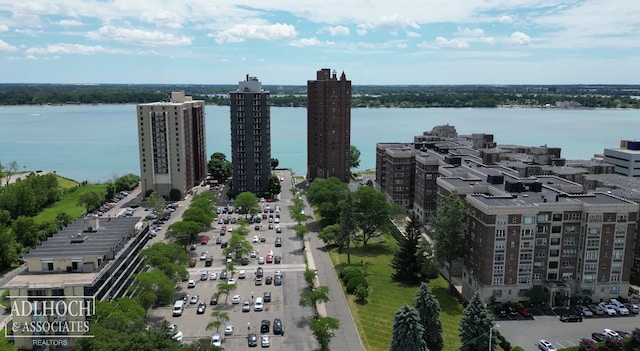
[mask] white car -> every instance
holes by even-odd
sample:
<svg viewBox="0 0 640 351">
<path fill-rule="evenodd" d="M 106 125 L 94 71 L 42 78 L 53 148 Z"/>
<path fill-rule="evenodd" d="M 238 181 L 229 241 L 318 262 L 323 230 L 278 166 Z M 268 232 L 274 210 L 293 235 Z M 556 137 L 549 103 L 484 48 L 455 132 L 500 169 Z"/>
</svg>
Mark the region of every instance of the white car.
<svg viewBox="0 0 640 351">
<path fill-rule="evenodd" d="M 611 305 L 602 303 L 598 305 L 604 310 L 604 311 L 606 315 L 611 316 L 616 316 L 617 314 L 617 313 L 613 305 Z"/>
<path fill-rule="evenodd" d="M 228 279 L 227 283 L 230 284 L 236 284 L 235 279 L 232 277 Z"/>
<path fill-rule="evenodd" d="M 620 304 L 618 305 L 612 305 L 614 309 L 615 309 L 618 314 L 623 315 L 629 315 L 630 312 L 629 311 L 624 305 Z"/>
<path fill-rule="evenodd" d="M 232 299 L 232 304 L 240 304 L 240 295 L 234 295 Z"/>
<path fill-rule="evenodd" d="M 262 335 L 261 338 L 261 347 L 265 348 L 270 346 L 270 336 L 268 335 Z"/>
<path fill-rule="evenodd" d="M 188 282 L 188 286 L 186 287 L 191 288 L 195 288 L 196 286 L 196 280 L 194 279 L 190 279 Z"/>
<path fill-rule="evenodd" d="M 199 299 L 199 295 L 196 294 L 192 295 L 192 296 L 190 300 L 190 304 L 195 304 L 197 303 Z"/>
<path fill-rule="evenodd" d="M 538 342 L 538 347 L 540 350 L 547 351 L 554 351 L 558 350 L 548 341 L 543 339 Z"/>
<path fill-rule="evenodd" d="M 244 270 L 240 270 L 239 273 L 238 278 L 241 279 L 245 279 L 246 277 L 246 271 Z"/>
<path fill-rule="evenodd" d="M 258 264 L 264 264 L 265 262 L 265 261 L 264 257 L 259 257 L 258 260 Z"/>
<path fill-rule="evenodd" d="M 608 337 L 620 340 L 622 338 L 620 335 L 620 334 L 613 330 L 609 329 L 605 329 L 604 328 L 603 333 L 606 337 Z"/>
<path fill-rule="evenodd" d="M 253 235 L 252 242 L 253 243 L 259 243 L 259 238 L 256 234 L 254 237 Z"/>
<path fill-rule="evenodd" d="M 210 280 L 217 280 L 217 273 L 215 272 L 211 272 L 210 275 Z"/>
<path fill-rule="evenodd" d="M 211 340 L 211 344 L 214 346 L 221 346 L 221 335 L 218 333 L 214 333 L 212 336 Z"/>
<path fill-rule="evenodd" d="M 173 335 L 172 339 L 182 344 L 183 342 L 183 335 L 182 331 L 178 331 L 177 333 Z"/>
<path fill-rule="evenodd" d="M 233 325 L 227 325 L 225 328 L 224 334 L 228 336 L 233 334 L 234 329 Z"/>
<path fill-rule="evenodd" d="M 206 251 L 204 252 L 202 252 L 200 256 L 200 260 L 205 260 L 207 259 L 207 255 L 208 255 Z"/>
<path fill-rule="evenodd" d="M 256 250 L 252 250 L 250 254 L 251 259 L 252 258 L 256 258 L 257 256 L 257 252 Z"/>
<path fill-rule="evenodd" d="M 591 317 L 593 316 L 593 312 L 586 306 L 579 306 L 579 308 L 584 317 Z"/>
</svg>

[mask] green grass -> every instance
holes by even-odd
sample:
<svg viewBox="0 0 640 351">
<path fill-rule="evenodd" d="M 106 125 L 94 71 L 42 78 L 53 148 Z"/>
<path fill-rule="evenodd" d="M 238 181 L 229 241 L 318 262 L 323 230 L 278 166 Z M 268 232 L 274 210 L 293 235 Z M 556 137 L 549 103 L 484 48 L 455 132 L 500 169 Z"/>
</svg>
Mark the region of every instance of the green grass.
<svg viewBox="0 0 640 351">
<path fill-rule="evenodd" d="M 356 303 L 354 295 L 347 295 L 347 299 L 364 346 L 367 351 L 387 351 L 391 340 L 393 320 L 395 312 L 405 303 L 412 306 L 418 286 L 409 286 L 395 282 L 390 278 L 393 271 L 390 265 L 396 243 L 393 239 L 389 238 L 385 242 L 369 244 L 367 250 L 357 249 L 352 249 L 351 256 L 351 263 L 369 262 L 367 280 L 369 284 L 369 292 L 368 303 L 364 304 Z M 440 277 L 429 282 L 430 287 L 433 293 L 440 302 L 441 312 L 440 318 L 443 326 L 444 351 L 460 350 L 460 342 L 458 334 L 459 322 L 462 315 L 462 308 L 452 296 L 447 293 L 448 285 L 444 278 Z M 347 254 L 338 254 L 336 250 L 330 250 L 330 256 L 339 273 L 341 266 L 347 263 Z"/>
<path fill-rule="evenodd" d="M 106 185 L 102 184 L 93 184 L 78 186 L 78 183 L 68 179 L 60 177 L 58 177 L 58 181 L 61 187 L 63 187 L 65 192 L 62 199 L 51 206 L 42 210 L 34 219 L 36 223 L 40 223 L 48 221 L 52 221 L 56 219 L 56 215 L 60 212 L 64 212 L 68 214 L 73 218 L 77 218 L 86 212 L 84 206 L 78 205 L 78 200 L 81 194 L 94 191 L 104 195 L 106 192 Z"/>
</svg>

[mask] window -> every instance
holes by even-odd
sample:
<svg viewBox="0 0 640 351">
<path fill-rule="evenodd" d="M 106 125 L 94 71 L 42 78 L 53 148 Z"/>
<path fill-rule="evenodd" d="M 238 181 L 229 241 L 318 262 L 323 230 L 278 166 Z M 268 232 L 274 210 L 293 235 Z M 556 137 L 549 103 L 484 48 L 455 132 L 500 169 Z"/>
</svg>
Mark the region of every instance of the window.
<svg viewBox="0 0 640 351">
<path fill-rule="evenodd" d="M 529 276 L 524 276 L 522 277 L 518 277 L 518 284 L 530 284 L 531 282 L 531 277 Z"/>
<path fill-rule="evenodd" d="M 593 214 L 589 216 L 589 222 L 602 222 L 602 218 L 603 218 L 601 214 Z"/>
<path fill-rule="evenodd" d="M 588 230 L 588 234 L 591 235 L 600 235 L 601 229 L 598 227 L 589 227 Z"/>
<path fill-rule="evenodd" d="M 553 233 L 558 234 L 556 233 L 561 233 L 562 229 L 562 226 L 552 226 L 551 231 Z"/>
<path fill-rule="evenodd" d="M 520 246 L 521 249 L 529 249 L 533 248 L 533 241 L 521 241 Z"/>
<path fill-rule="evenodd" d="M 523 219 L 523 224 L 534 224 L 535 222 L 535 217 L 533 216 L 524 216 Z"/>
<path fill-rule="evenodd" d="M 561 267 L 564 268 L 574 268 L 575 266 L 575 261 L 562 261 L 561 263 Z"/>
<path fill-rule="evenodd" d="M 546 249 L 539 249 L 535 250 L 535 257 L 545 257 L 546 255 Z"/>
<path fill-rule="evenodd" d="M 559 255 L 559 250 L 550 250 L 549 255 L 551 257 L 558 257 Z"/>
<path fill-rule="evenodd" d="M 511 219 L 511 223 L 516 224 L 518 223 L 518 217 L 514 216 L 512 216 Z"/>
<path fill-rule="evenodd" d="M 611 272 L 621 272 L 622 270 L 622 263 L 616 262 L 615 262 L 611 264 Z"/>
<path fill-rule="evenodd" d="M 540 222 L 548 222 L 549 220 L 549 214 L 538 214 L 537 217 L 537 221 Z"/>
<path fill-rule="evenodd" d="M 521 232 L 521 236 L 524 237 L 528 237 L 533 236 L 533 230 L 531 229 L 522 229 Z"/>
<path fill-rule="evenodd" d="M 496 236 L 497 238 L 501 238 L 505 237 L 505 229 L 497 229 L 496 232 Z"/>
<path fill-rule="evenodd" d="M 504 257 L 504 253 L 496 253 L 494 257 L 494 261 L 499 262 L 500 262 L 504 261 L 505 255 Z"/>
<path fill-rule="evenodd" d="M 614 247 L 624 247 L 625 244 L 625 240 L 624 239 L 616 238 L 614 241 Z"/>
<path fill-rule="evenodd" d="M 562 280 L 569 280 L 573 279 L 573 273 L 569 272 L 564 272 L 566 273 L 562 273 Z"/>
<path fill-rule="evenodd" d="M 615 234 L 617 236 L 624 236 L 626 233 L 626 228 L 624 227 L 616 227 Z"/>
<path fill-rule="evenodd" d="M 520 256 L 520 260 L 523 261 L 528 261 L 532 260 L 533 255 L 531 254 L 533 253 L 521 253 Z"/>
<path fill-rule="evenodd" d="M 613 255 L 613 259 L 623 259 L 624 255 L 624 254 L 623 250 L 614 250 Z"/>
<path fill-rule="evenodd" d="M 542 274 L 540 273 L 534 273 L 533 276 L 533 280 L 542 280 Z"/>
<path fill-rule="evenodd" d="M 504 265 L 494 265 L 493 272 L 495 274 L 503 274 L 504 272 Z"/>
<path fill-rule="evenodd" d="M 551 269 L 557 269 L 559 265 L 557 261 L 551 261 L 549 262 L 548 263 L 548 268 Z"/>
<path fill-rule="evenodd" d="M 611 274 L 611 276 L 610 280 L 616 282 L 622 281 L 621 280 L 621 274 Z"/>
<path fill-rule="evenodd" d="M 535 245 L 538 246 L 546 246 L 547 240 L 546 238 L 537 238 L 535 242 Z"/>
<path fill-rule="evenodd" d="M 588 239 L 586 244 L 587 248 L 598 248 L 600 245 L 599 239 Z"/>
<path fill-rule="evenodd" d="M 574 237 L 565 237 L 564 240 L 564 245 L 571 246 L 576 245 L 576 238 Z"/>
<path fill-rule="evenodd" d="M 505 247 L 505 242 L 503 241 L 496 241 L 495 246 L 496 249 L 504 249 Z"/>
<path fill-rule="evenodd" d="M 498 216 L 496 220 L 496 224 L 501 225 L 506 225 L 507 223 L 507 217 L 505 216 Z"/>
<path fill-rule="evenodd" d="M 500 297 L 502 297 L 503 292 L 504 291 L 500 289 L 496 289 L 495 291 L 494 289 L 492 295 L 497 298 Z"/>
<path fill-rule="evenodd" d="M 575 212 L 571 213 L 566 213 L 564 219 L 566 221 L 580 221 L 581 219 L 581 213 L 579 212 Z"/>
<path fill-rule="evenodd" d="M 618 295 L 620 291 L 620 286 L 616 285 L 610 287 L 610 294 L 614 294 Z"/>
<path fill-rule="evenodd" d="M 492 285 L 503 285 L 503 278 L 501 277 L 494 277 L 492 283 Z"/>
<path fill-rule="evenodd" d="M 585 259 L 594 260 L 598 258 L 599 251 L 597 250 L 587 250 L 585 254 Z"/>
<path fill-rule="evenodd" d="M 560 245 L 560 238 L 551 238 L 550 241 L 550 245 Z"/>
<path fill-rule="evenodd" d="M 577 256 L 577 250 L 575 249 L 563 249 L 562 252 L 562 257 L 573 257 Z"/>
<path fill-rule="evenodd" d="M 627 222 L 627 215 L 625 214 L 621 215 L 618 215 L 617 218 L 617 222 Z"/>
<path fill-rule="evenodd" d="M 584 267 L 584 271 L 587 272 L 595 272 L 597 269 L 597 264 L 595 263 L 585 263 Z"/>
<path fill-rule="evenodd" d="M 553 214 L 552 217 L 552 221 L 557 221 L 555 222 L 562 221 L 562 214 L 558 213 L 559 214 Z"/>
<path fill-rule="evenodd" d="M 524 265 L 520 265 L 518 269 L 519 273 L 530 273 L 532 270 L 532 266 L 529 264 L 522 264 Z"/>
</svg>

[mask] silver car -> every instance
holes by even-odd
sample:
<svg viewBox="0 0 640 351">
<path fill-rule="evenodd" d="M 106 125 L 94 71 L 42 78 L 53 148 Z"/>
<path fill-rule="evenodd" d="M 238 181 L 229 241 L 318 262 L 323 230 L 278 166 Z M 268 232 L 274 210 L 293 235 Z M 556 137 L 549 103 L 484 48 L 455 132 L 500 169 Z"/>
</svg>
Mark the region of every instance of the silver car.
<svg viewBox="0 0 640 351">
<path fill-rule="evenodd" d="M 247 299 L 245 300 L 244 301 L 242 307 L 242 312 L 250 312 L 251 310 L 251 302 Z"/>
</svg>

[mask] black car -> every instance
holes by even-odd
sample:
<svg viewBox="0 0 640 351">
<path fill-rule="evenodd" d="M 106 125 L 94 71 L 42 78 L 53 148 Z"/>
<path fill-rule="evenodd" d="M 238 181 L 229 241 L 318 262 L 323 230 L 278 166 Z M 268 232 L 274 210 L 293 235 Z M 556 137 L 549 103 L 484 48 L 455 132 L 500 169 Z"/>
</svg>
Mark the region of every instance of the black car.
<svg viewBox="0 0 640 351">
<path fill-rule="evenodd" d="M 190 250 L 193 251 L 197 249 L 197 247 L 196 243 L 191 243 Z"/>
<path fill-rule="evenodd" d="M 504 307 L 510 317 L 515 317 L 519 316 L 519 315 L 515 307 L 513 306 L 508 305 Z"/>
<path fill-rule="evenodd" d="M 245 257 L 244 256 L 241 260 L 241 265 L 248 265 L 249 263 L 249 259 Z"/>
<path fill-rule="evenodd" d="M 248 336 L 248 346 L 251 347 L 257 347 L 258 343 L 257 335 L 254 333 L 250 333 Z"/>
<path fill-rule="evenodd" d="M 223 270 L 220 274 L 220 279 L 222 280 L 226 280 L 227 278 L 227 271 Z"/>
<path fill-rule="evenodd" d="M 592 333 L 592 339 L 596 341 L 596 342 L 605 341 L 607 337 L 607 336 L 601 333 Z"/>
<path fill-rule="evenodd" d="M 218 303 L 218 297 L 214 295 L 214 296 L 211 297 L 210 301 L 210 305 L 217 305 Z"/>
<path fill-rule="evenodd" d="M 275 238 L 275 247 L 281 247 L 282 245 L 282 237 L 279 236 Z"/>
<path fill-rule="evenodd" d="M 265 291 L 263 294 L 263 302 L 267 303 L 270 302 L 271 302 L 271 295 L 270 291 Z"/>
<path fill-rule="evenodd" d="M 263 269 L 262 267 L 258 267 L 256 270 L 256 277 L 262 277 L 264 273 L 263 274 Z"/>
<path fill-rule="evenodd" d="M 261 325 L 260 332 L 263 334 L 268 334 L 270 331 L 270 326 L 271 322 L 268 320 L 263 320 L 261 321 Z"/>
<path fill-rule="evenodd" d="M 221 245 L 222 243 L 222 239 L 219 235 L 216 239 L 216 245 Z"/>
<path fill-rule="evenodd" d="M 280 335 L 284 334 L 283 326 L 282 323 L 281 319 L 277 318 L 275 318 L 273 324 L 273 331 L 274 335 Z"/>
<path fill-rule="evenodd" d="M 273 278 L 271 276 L 267 276 L 265 279 L 265 284 L 269 285 L 272 284 Z"/>
<path fill-rule="evenodd" d="M 561 315 L 559 319 L 563 322 L 582 322 L 583 319 L 581 315 L 569 314 L 567 315 Z"/>
<path fill-rule="evenodd" d="M 274 281 L 274 285 L 278 286 L 282 285 L 283 281 L 282 277 L 281 275 L 277 275 L 276 277 L 275 275 Z"/>
<path fill-rule="evenodd" d="M 221 245 L 220 247 L 223 249 L 227 247 L 228 243 L 227 245 L 227 242 L 223 242 L 219 245 Z"/>
<path fill-rule="evenodd" d="M 280 264 L 281 262 L 281 256 L 277 255 L 274 258 L 274 264 Z"/>
<path fill-rule="evenodd" d="M 203 302 L 202 302 L 198 305 L 197 310 L 197 314 L 204 314 L 206 309 L 206 304 Z"/>
</svg>

